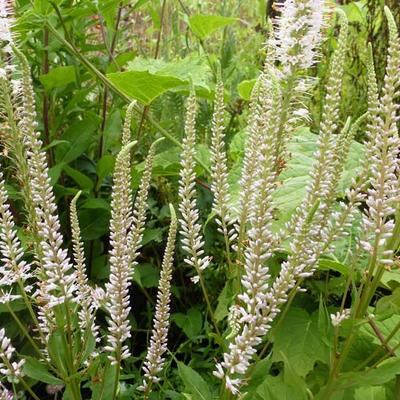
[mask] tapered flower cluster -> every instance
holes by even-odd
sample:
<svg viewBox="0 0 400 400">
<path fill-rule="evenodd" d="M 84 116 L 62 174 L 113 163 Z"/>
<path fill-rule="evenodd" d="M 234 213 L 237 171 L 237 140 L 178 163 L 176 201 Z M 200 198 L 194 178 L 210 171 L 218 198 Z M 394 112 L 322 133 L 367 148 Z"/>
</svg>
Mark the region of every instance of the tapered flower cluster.
<svg viewBox="0 0 400 400">
<path fill-rule="evenodd" d="M 14 284 L 18 283 L 25 291 L 29 293 L 31 288 L 26 281 L 32 277 L 31 270 L 31 266 L 23 260 L 24 253 L 17 235 L 12 215 L 9 206 L 7 202 L 8 198 L 2 174 L 0 172 L 0 250 L 1 254 L 0 279 L 0 304 L 21 297 L 12 293 Z"/>
<path fill-rule="evenodd" d="M 77 296 L 77 300 L 82 308 L 78 311 L 79 325 L 82 332 L 88 331 L 92 334 L 96 341 L 100 340 L 98 333 L 99 329 L 95 322 L 95 314 L 98 307 L 92 299 L 92 292 L 88 282 L 85 265 L 85 258 L 83 244 L 81 240 L 81 236 L 76 204 L 81 192 L 79 192 L 73 199 L 70 205 L 70 219 L 72 238 L 73 252 L 74 266 L 76 273 Z"/>
<path fill-rule="evenodd" d="M 162 370 L 164 365 L 164 354 L 167 350 L 167 338 L 169 326 L 171 285 L 174 249 L 177 230 L 177 222 L 174 210 L 171 205 L 171 221 L 167 243 L 162 264 L 157 297 L 156 312 L 154 317 L 152 335 L 150 340 L 150 344 L 143 369 L 145 378 L 139 390 L 143 390 L 146 397 L 150 393 L 152 384 L 157 383 L 160 379 L 158 376 Z"/>
<path fill-rule="evenodd" d="M 363 216 L 362 227 L 365 236 L 360 243 L 363 249 L 377 259 L 381 264 L 389 266 L 393 264 L 392 251 L 386 248 L 386 244 L 393 234 L 394 222 L 391 217 L 395 212 L 397 204 L 400 199 L 400 190 L 398 181 L 399 167 L 399 156 L 400 142 L 397 127 L 399 106 L 395 100 L 398 93 L 400 81 L 398 72 L 400 68 L 400 40 L 396 24 L 390 11 L 386 8 L 385 12 L 388 20 L 390 37 L 387 66 L 382 96 L 378 98 L 373 67 L 369 67 L 370 97 L 369 105 L 371 116 L 369 128 L 370 143 L 369 152 L 370 173 L 367 203 L 368 208 Z"/>
<path fill-rule="evenodd" d="M 129 356 L 129 351 L 128 347 L 124 342 L 131 336 L 128 316 L 131 308 L 130 306 L 129 289 L 131 285 L 132 274 L 130 268 L 130 247 L 128 244 L 128 238 L 132 215 L 131 209 L 132 205 L 130 168 L 130 152 L 133 142 L 122 148 L 117 157 L 114 173 L 114 179 L 111 206 L 110 235 L 110 274 L 109 281 L 106 285 L 107 295 L 108 301 L 107 306 L 110 316 L 108 321 L 109 329 L 107 337 L 108 344 L 104 349 L 112 354 L 108 355 L 112 363 L 120 365 L 121 361 Z"/>
<path fill-rule="evenodd" d="M 325 0 L 285 0 L 281 6 L 281 15 L 278 20 L 276 25 L 276 40 L 277 56 L 286 71 L 309 68 L 316 61 L 318 48 L 322 38 L 321 31 L 324 25 L 324 12 Z"/>
<path fill-rule="evenodd" d="M 12 381 L 17 382 L 19 378 L 23 377 L 22 367 L 25 361 L 24 359 L 17 361 L 13 361 L 15 350 L 11 343 L 10 339 L 6 336 L 4 328 L 0 328 L 0 374 L 7 377 Z"/>
<path fill-rule="evenodd" d="M 188 100 L 185 127 L 185 136 L 183 140 L 183 148 L 181 156 L 181 166 L 179 186 L 179 195 L 180 199 L 179 210 L 181 214 L 181 219 L 179 220 L 181 224 L 182 246 L 183 250 L 187 252 L 189 256 L 184 260 L 188 265 L 195 268 L 197 275 L 191 278 L 193 282 L 198 282 L 202 271 L 207 268 L 210 262 L 209 256 L 204 256 L 204 241 L 201 234 L 201 226 L 199 222 L 199 213 L 196 205 L 195 190 L 195 156 L 196 132 L 195 125 L 197 105 L 194 89 L 193 88 Z"/>
<path fill-rule="evenodd" d="M 26 59 L 18 50 L 13 49 L 20 62 L 22 74 L 21 83 L 21 106 L 19 127 L 24 142 L 25 152 L 27 159 L 28 176 L 30 181 L 30 202 L 33 206 L 37 232 L 39 240 L 36 255 L 41 268 L 40 272 L 42 280 L 39 290 L 39 296 L 47 309 L 63 304 L 74 299 L 75 285 L 75 275 L 66 250 L 62 247 L 63 238 L 60 232 L 60 225 L 57 208 L 48 172 L 46 156 L 41 147 L 42 143 L 39 138 L 40 134 L 35 130 L 36 122 L 34 95 L 30 74 L 29 64 Z M 49 330 L 47 324 L 45 320 L 43 329 Z M 42 310 L 44 315 L 50 315 L 50 313 Z"/>
<path fill-rule="evenodd" d="M 139 254 L 139 250 L 142 242 L 144 229 L 145 229 L 146 213 L 148 207 L 147 202 L 150 187 L 152 172 L 152 167 L 157 143 L 159 143 L 161 139 L 157 139 L 151 146 L 145 161 L 144 170 L 134 204 L 131 227 L 128 238 L 128 242 L 130 247 L 131 267 L 132 268 L 136 265 L 137 261 L 136 260 Z"/>
<path fill-rule="evenodd" d="M 216 221 L 219 226 L 219 230 L 224 236 L 228 244 L 234 240 L 237 235 L 236 231 L 232 226 L 232 218 L 229 210 L 230 202 L 230 198 L 228 178 L 227 160 L 225 148 L 224 121 L 224 113 L 225 109 L 224 100 L 224 86 L 221 77 L 219 77 L 215 91 L 215 101 L 212 122 L 211 151 L 211 190 L 213 194 L 213 211 L 217 214 Z"/>
<path fill-rule="evenodd" d="M 216 376 L 225 380 L 226 387 L 234 394 L 238 393 L 242 380 L 240 376 L 245 374 L 256 351 L 256 347 L 261 343 L 263 337 L 269 329 L 272 319 L 264 315 L 263 311 L 267 304 L 267 293 L 269 286 L 268 282 L 270 277 L 267 262 L 271 256 L 274 243 L 274 238 L 272 232 L 273 211 L 274 205 L 272 199 L 272 194 L 276 186 L 277 174 L 275 168 L 276 164 L 275 151 L 279 129 L 279 115 L 272 112 L 273 108 L 266 103 L 264 107 L 265 113 L 261 114 L 258 123 L 258 129 L 264 133 L 264 138 L 260 138 L 260 145 L 256 153 L 259 174 L 252 179 L 252 190 L 253 194 L 250 198 L 249 216 L 250 228 L 247 233 L 248 244 L 245 250 L 245 258 L 244 273 L 241 280 L 244 291 L 238 297 L 241 303 L 240 309 L 240 328 L 229 345 L 229 350 L 224 355 L 224 360 L 217 365 Z M 261 81 L 260 93 L 269 89 L 269 81 Z"/>
</svg>

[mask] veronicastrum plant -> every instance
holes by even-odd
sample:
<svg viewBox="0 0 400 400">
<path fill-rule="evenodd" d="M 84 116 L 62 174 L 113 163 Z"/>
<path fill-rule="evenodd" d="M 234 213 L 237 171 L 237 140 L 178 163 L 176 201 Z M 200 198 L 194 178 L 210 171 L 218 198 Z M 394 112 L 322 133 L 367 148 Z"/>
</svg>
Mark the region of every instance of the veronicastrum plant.
<svg viewBox="0 0 400 400">
<path fill-rule="evenodd" d="M 216 345 L 219 359 L 215 363 L 212 389 L 196 372 L 184 365 L 179 367 L 190 399 L 266 398 L 252 387 L 252 377 L 260 363 L 265 362 L 264 376 L 268 374 L 274 352 L 271 335 L 283 321 L 296 295 L 318 269 L 321 258 L 334 252 L 336 244 L 355 229 L 354 242 L 347 267 L 347 281 L 339 306 L 330 313 L 329 340 L 330 356 L 318 386 L 306 387 L 304 394 L 310 398 L 332 399 L 337 393 L 360 383 L 357 376 L 365 376 L 383 366 L 393 378 L 400 371 L 398 365 L 386 361 L 396 354 L 396 348 L 371 354 L 351 372 L 344 368 L 352 348 L 365 324 L 372 324 L 385 350 L 400 328 L 398 324 L 383 337 L 374 321 L 374 300 L 383 275 L 393 267 L 399 243 L 400 221 L 398 217 L 399 183 L 398 93 L 399 88 L 400 44 L 397 26 L 389 9 L 385 9 L 390 35 L 386 75 L 381 91 L 376 81 L 372 52 L 368 59 L 368 112 L 359 118 L 349 117 L 345 124 L 341 123 L 340 104 L 348 37 L 348 22 L 344 12 L 327 6 L 323 0 L 288 0 L 280 7 L 281 15 L 271 25 L 265 48 L 266 60 L 252 91 L 246 140 L 237 201 L 232 194 L 225 143 L 224 84 L 218 70 L 212 121 L 210 188 L 213 195 L 212 210 L 222 242 L 220 251 L 225 259 L 223 274 L 235 290 L 225 320 L 217 319 L 206 278 L 206 272 L 214 267 L 212 258 L 206 252 L 204 234 L 196 198 L 196 126 L 197 102 L 194 86 L 188 98 L 178 189 L 178 216 L 170 205 L 171 221 L 162 265 L 150 340 L 142 366 L 142 379 L 135 384 L 134 398 L 153 398 L 159 392 L 166 397 L 162 384 L 166 366 L 178 361 L 168 351 L 171 288 L 173 274 L 176 235 L 179 230 L 185 265 L 191 270 L 191 284 L 200 286 L 213 331 L 209 339 Z M 130 127 L 136 103 L 128 105 L 121 137 L 121 149 L 116 158 L 112 185 L 109 253 L 110 275 L 104 287 L 91 285 L 87 276 L 78 215 L 79 193 L 70 202 L 71 257 L 65 247 L 46 157 L 38 131 L 34 92 L 29 64 L 12 35 L 12 11 L 4 0 L 0 3 L 1 39 L 4 44 L 0 73 L 2 126 L 2 144 L 21 189 L 26 221 L 32 239 L 30 249 L 21 245 L 9 203 L 4 171 L 0 178 L 0 248 L 1 252 L 0 287 L 1 300 L 29 345 L 29 351 L 15 349 L 4 328 L 0 329 L 0 398 L 41 398 L 35 391 L 37 381 L 50 384 L 49 390 L 62 391 L 65 399 L 121 399 L 125 363 L 133 354 L 129 346 L 132 276 L 137 263 L 146 222 L 147 201 L 157 141 L 150 148 L 139 187 L 134 197 L 131 188 L 131 154 L 136 142 L 132 141 Z M 299 128 L 310 123 L 306 103 L 314 82 L 308 71 L 320 58 L 319 51 L 332 20 L 339 26 L 336 48 L 330 60 L 315 156 L 304 198 L 285 226 L 276 226 L 274 194 L 279 187 L 290 155 L 288 144 Z M 361 129 L 366 129 L 365 158 L 343 201 L 337 202 L 339 181 L 354 137 Z M 17 300 L 28 309 L 30 321 L 27 325 L 13 306 Z M 279 253 L 286 255 L 276 270 L 274 256 Z M 307 386 L 303 375 L 299 388 Z M 106 315 L 106 322 L 102 325 L 100 315 Z M 321 314 L 327 312 L 321 301 Z"/>
</svg>

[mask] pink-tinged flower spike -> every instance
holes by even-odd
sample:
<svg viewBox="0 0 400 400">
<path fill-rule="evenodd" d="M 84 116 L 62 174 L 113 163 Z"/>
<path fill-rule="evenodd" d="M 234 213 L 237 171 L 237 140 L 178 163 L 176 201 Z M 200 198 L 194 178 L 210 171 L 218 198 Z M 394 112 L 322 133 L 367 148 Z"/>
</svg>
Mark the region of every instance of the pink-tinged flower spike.
<svg viewBox="0 0 400 400">
<path fill-rule="evenodd" d="M 99 329 L 95 322 L 95 315 L 97 308 L 95 303 L 92 298 L 92 291 L 88 283 L 88 278 L 86 273 L 84 249 L 81 240 L 81 234 L 76 204 L 81 192 L 80 190 L 70 203 L 70 219 L 72 238 L 73 252 L 74 266 L 76 273 L 77 297 L 77 301 L 80 306 L 78 313 L 79 323 L 79 327 L 84 335 L 92 335 L 96 341 L 99 341 L 98 332 Z"/>
<path fill-rule="evenodd" d="M 18 361 L 11 361 L 14 357 L 15 349 L 12 345 L 10 340 L 5 334 L 4 327 L 0 331 L 0 374 L 9 378 L 10 381 L 14 382 L 18 382 L 19 378 L 23 377 L 22 367 L 25 361 L 24 359 Z"/>
<path fill-rule="evenodd" d="M 111 247 L 110 256 L 110 274 L 109 281 L 106 285 L 107 296 L 108 300 L 106 307 L 110 315 L 108 320 L 109 330 L 107 337 L 108 344 L 104 349 L 110 353 L 109 358 L 114 365 L 121 366 L 121 361 L 129 356 L 129 351 L 128 346 L 123 343 L 131 336 L 128 316 L 131 308 L 130 306 L 129 291 L 131 284 L 132 275 L 130 267 L 130 248 L 128 244 L 128 236 L 132 212 L 131 209 L 132 200 L 131 189 L 131 160 L 130 152 L 135 143 L 135 141 L 123 147 L 117 157 L 114 172 L 114 180 L 112 194 L 111 209 L 110 232 L 110 243 Z"/>
<path fill-rule="evenodd" d="M 22 297 L 19 295 L 12 294 L 13 286 L 17 282 L 26 292 L 30 293 L 31 287 L 23 284 L 32 276 L 29 264 L 22 260 L 24 253 L 17 235 L 12 215 L 8 203 L 8 198 L 2 173 L 0 171 L 0 249 L 2 265 L 0 267 L 0 303 L 16 299 Z"/>
<path fill-rule="evenodd" d="M 196 276 L 192 277 L 192 281 L 196 283 L 199 282 L 202 271 L 206 269 L 210 263 L 209 257 L 204 255 L 204 249 L 203 251 L 204 241 L 201 232 L 201 226 L 198 221 L 199 219 L 199 213 L 196 204 L 195 177 L 195 154 L 196 134 L 195 123 L 197 110 L 196 97 L 193 87 L 187 102 L 187 108 L 185 128 L 185 136 L 182 143 L 183 147 L 181 158 L 181 166 L 179 186 L 179 198 L 180 196 L 179 210 L 182 218 L 178 221 L 181 223 L 182 249 L 190 255 L 185 260 L 186 264 L 194 268 L 197 274 Z"/>
<path fill-rule="evenodd" d="M 287 0 L 281 3 L 281 16 L 277 19 L 276 36 L 275 35 L 277 58 L 282 64 L 285 71 L 292 73 L 298 69 L 307 69 L 313 65 L 318 55 L 318 50 L 322 37 L 322 30 L 324 23 L 325 0 Z"/>
<path fill-rule="evenodd" d="M 144 378 L 142 386 L 138 389 L 143 391 L 146 400 L 151 392 L 152 385 L 160 380 L 159 375 L 163 368 L 165 361 L 163 356 L 167 349 L 168 331 L 169 327 L 170 307 L 171 281 L 172 277 L 173 259 L 177 229 L 177 221 L 174 209 L 170 204 L 171 220 L 167 243 L 162 264 L 157 297 L 156 311 L 153 323 L 152 335 L 150 341 L 150 345 L 143 369 L 145 378 Z"/>
</svg>

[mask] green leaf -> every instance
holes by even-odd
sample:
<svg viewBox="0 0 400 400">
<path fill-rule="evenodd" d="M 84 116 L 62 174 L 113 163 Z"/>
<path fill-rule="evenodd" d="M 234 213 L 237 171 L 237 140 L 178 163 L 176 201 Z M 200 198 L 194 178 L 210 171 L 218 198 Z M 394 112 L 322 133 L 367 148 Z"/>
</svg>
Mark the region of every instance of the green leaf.
<svg viewBox="0 0 400 400">
<path fill-rule="evenodd" d="M 23 370 L 24 374 L 31 378 L 39 381 L 45 383 L 55 385 L 63 384 L 64 382 L 60 379 L 52 375 L 43 364 L 33 357 L 27 356 L 25 358 L 25 362 L 23 366 Z"/>
<path fill-rule="evenodd" d="M 258 387 L 257 392 L 259 396 L 258 400 L 266 400 L 264 399 L 273 400 L 307 400 L 307 397 L 304 391 L 304 380 L 301 386 L 297 386 L 298 381 L 291 382 L 287 382 L 285 379 L 284 373 L 280 373 L 278 376 L 274 376 L 268 375 L 262 384 Z"/>
<path fill-rule="evenodd" d="M 68 144 L 61 144 L 56 147 L 55 150 L 56 159 L 57 163 L 69 163 L 77 158 L 84 153 L 93 141 L 93 134 L 97 126 L 97 121 L 93 117 L 89 117 L 83 120 L 73 123 L 62 135 L 61 139 L 68 142 Z"/>
<path fill-rule="evenodd" d="M 253 79 L 251 80 L 245 80 L 239 83 L 238 87 L 237 87 L 239 95 L 245 100 L 249 101 L 251 96 L 251 93 L 255 84 L 257 80 L 258 79 Z"/>
<path fill-rule="evenodd" d="M 158 285 L 160 272 L 158 268 L 151 264 L 147 263 L 139 264 L 134 268 L 133 278 L 141 287 L 148 288 L 157 287 Z"/>
<path fill-rule="evenodd" d="M 325 271 L 332 270 L 340 273 L 345 276 L 347 276 L 349 272 L 349 271 L 348 267 L 336 261 L 328 259 L 320 259 L 318 269 L 321 270 Z"/>
<path fill-rule="evenodd" d="M 135 99 L 146 105 L 148 105 L 156 98 L 170 89 L 185 85 L 185 82 L 172 76 L 165 76 L 152 74 L 147 71 L 126 71 L 124 72 L 112 73 L 107 75 L 107 76 L 115 86 L 132 99 Z"/>
<path fill-rule="evenodd" d="M 193 339 L 197 337 L 201 332 L 203 324 L 203 320 L 202 313 L 198 309 L 194 308 L 190 308 L 186 314 L 180 313 L 175 313 L 171 315 L 171 319 L 178 327 L 182 329 L 189 339 Z"/>
<path fill-rule="evenodd" d="M 116 372 L 116 368 L 114 366 L 110 365 L 110 361 L 107 359 L 105 359 L 104 366 L 100 368 L 97 375 L 101 377 L 101 379 L 96 381 L 96 383 L 92 383 L 92 393 L 91 400 L 108 400 L 113 398 L 113 391 Z"/>
<path fill-rule="evenodd" d="M 64 165 L 63 169 L 66 174 L 76 182 L 81 189 L 90 191 L 92 190 L 94 186 L 94 182 L 88 177 L 79 171 L 73 168 L 68 165 Z"/>
<path fill-rule="evenodd" d="M 142 57 L 137 57 L 128 63 L 128 71 L 115 73 L 107 75 L 114 84 L 127 95 L 145 104 L 149 104 L 155 99 L 167 91 L 181 91 L 188 92 L 189 81 L 192 80 L 198 95 L 207 98 L 211 96 L 209 84 L 212 78 L 212 73 L 204 58 L 192 55 L 185 58 L 173 60 L 168 63 L 162 60 L 147 59 Z"/>
<path fill-rule="evenodd" d="M 204 39 L 219 29 L 229 25 L 237 21 L 237 19 L 235 18 L 216 15 L 203 15 L 199 14 L 190 16 L 189 21 L 189 25 L 194 34 L 200 38 Z"/>
<path fill-rule="evenodd" d="M 71 66 L 62 66 L 51 69 L 48 73 L 44 75 L 40 75 L 39 78 L 40 82 L 42 83 L 46 90 L 50 90 L 54 88 L 58 88 L 64 86 L 68 84 L 76 81 L 75 67 Z"/>
<path fill-rule="evenodd" d="M 85 209 L 83 208 L 90 209 L 104 209 L 109 211 L 110 209 L 110 205 L 108 201 L 104 199 L 100 198 L 90 198 L 86 200 L 81 204 L 80 208 Z"/>
<path fill-rule="evenodd" d="M 217 322 L 222 321 L 229 313 L 229 308 L 232 303 L 235 294 L 233 288 L 232 281 L 231 280 L 227 281 L 223 289 L 220 294 L 219 293 L 217 307 L 215 313 L 215 317 Z"/>
<path fill-rule="evenodd" d="M 96 169 L 96 174 L 97 172 L 98 180 L 97 189 L 100 187 L 103 182 L 105 178 L 111 175 L 114 169 L 115 163 L 115 159 L 116 158 L 111 155 L 105 155 L 97 162 Z"/>
<path fill-rule="evenodd" d="M 26 305 L 23 299 L 19 298 L 9 302 L 8 305 L 8 306 L 6 304 L 2 303 L 0 303 L 0 313 L 6 313 L 10 310 L 7 308 L 10 307 L 12 311 L 17 312 L 26 309 Z"/>
<path fill-rule="evenodd" d="M 192 396 L 192 400 L 211 400 L 213 399 L 210 388 L 204 379 L 195 371 L 181 362 L 178 361 L 178 373 L 180 377 L 185 385 L 185 390 L 189 392 Z"/>
<path fill-rule="evenodd" d="M 316 361 L 328 362 L 329 358 L 329 348 L 322 337 L 322 333 L 318 327 L 318 312 L 314 313 L 311 317 L 306 310 L 298 308 L 292 307 L 287 314 L 280 325 L 274 336 L 273 361 L 285 361 L 286 358 L 296 374 L 300 376 L 305 376 L 308 372 L 312 370 Z"/>
<path fill-rule="evenodd" d="M 78 214 L 79 220 L 80 221 L 82 240 L 92 240 L 97 239 L 104 235 L 108 233 L 109 225 L 110 214 L 107 210 L 98 208 L 100 209 L 81 209 Z"/>
<path fill-rule="evenodd" d="M 386 391 L 384 387 L 370 386 L 365 386 L 363 387 L 357 388 L 355 391 L 355 395 L 354 400 L 385 400 L 387 399 L 386 395 Z"/>
<path fill-rule="evenodd" d="M 337 385 L 356 386 L 371 386 L 382 385 L 390 381 L 400 374 L 400 358 L 393 358 L 395 359 L 390 359 L 383 362 L 376 368 L 369 370 L 366 372 L 353 372 L 343 373 L 337 381 Z"/>
<path fill-rule="evenodd" d="M 247 396 L 253 395 L 264 382 L 269 373 L 271 366 L 271 361 L 270 357 L 267 357 L 262 360 L 256 363 L 249 378 L 250 378 L 246 386 L 243 390 L 245 391 Z"/>
</svg>

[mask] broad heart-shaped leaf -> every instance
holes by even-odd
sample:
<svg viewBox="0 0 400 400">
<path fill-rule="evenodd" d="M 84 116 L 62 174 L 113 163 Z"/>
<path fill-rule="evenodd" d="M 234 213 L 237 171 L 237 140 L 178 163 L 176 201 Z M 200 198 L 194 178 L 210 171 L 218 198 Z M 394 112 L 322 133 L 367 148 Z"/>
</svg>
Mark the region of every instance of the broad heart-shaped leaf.
<svg viewBox="0 0 400 400">
<path fill-rule="evenodd" d="M 71 66 L 61 66 L 51 69 L 46 75 L 40 75 L 39 78 L 40 81 L 47 90 L 64 86 L 68 84 L 76 81 L 75 67 Z"/>
<path fill-rule="evenodd" d="M 212 81 L 213 75 L 209 65 L 205 57 L 197 56 L 193 54 L 181 59 L 174 59 L 168 62 L 158 59 L 149 59 L 141 57 L 137 57 L 128 63 L 127 69 L 130 71 L 147 71 L 152 74 L 174 77 L 186 82 L 192 81 L 195 86 L 197 92 L 199 87 L 209 90 L 210 82 Z"/>
<path fill-rule="evenodd" d="M 182 59 L 178 59 L 167 62 L 160 60 L 148 59 L 141 57 L 137 57 L 128 63 L 128 71 L 108 74 L 109 79 L 122 91 L 128 96 L 148 105 L 155 99 L 167 91 L 182 91 L 187 92 L 190 80 L 192 81 L 195 87 L 197 95 L 208 98 L 212 95 L 209 84 L 212 78 L 212 73 L 204 58 L 196 56 L 190 56 Z"/>
<path fill-rule="evenodd" d="M 378 386 L 362 386 L 364 387 L 356 388 L 355 393 L 354 400 L 385 400 L 387 399 L 386 395 L 386 391 L 384 387 Z"/>
<path fill-rule="evenodd" d="M 146 105 L 148 105 L 156 98 L 170 89 L 185 85 L 185 82 L 172 76 L 166 76 L 153 74 L 146 71 L 126 71 L 124 72 L 120 72 L 108 74 L 107 76 L 114 85 L 130 98 L 135 99 Z"/>
<path fill-rule="evenodd" d="M 183 363 L 178 361 L 178 373 L 180 377 L 185 385 L 185 390 L 192 395 L 192 400 L 211 400 L 213 399 L 210 388 L 204 379 L 195 371 L 191 368 L 187 366 Z"/>
<path fill-rule="evenodd" d="M 217 30 L 224 27 L 229 25 L 237 21 L 236 18 L 220 16 L 216 15 L 194 15 L 189 18 L 189 25 L 194 34 L 203 40 Z"/>
<path fill-rule="evenodd" d="M 329 354 L 330 350 L 324 339 L 324 330 L 318 328 L 318 311 L 311 315 L 303 309 L 292 307 L 284 318 L 273 338 L 274 343 L 272 361 L 287 361 L 290 365 L 294 373 L 300 376 L 305 376 L 308 372 L 312 370 L 316 361 L 327 363 L 329 359 Z"/>
<path fill-rule="evenodd" d="M 45 366 L 36 359 L 28 356 L 29 357 L 25 357 L 25 362 L 23 366 L 23 371 L 26 376 L 44 383 L 55 385 L 65 383 L 60 379 L 55 377 L 49 372 Z"/>
</svg>

